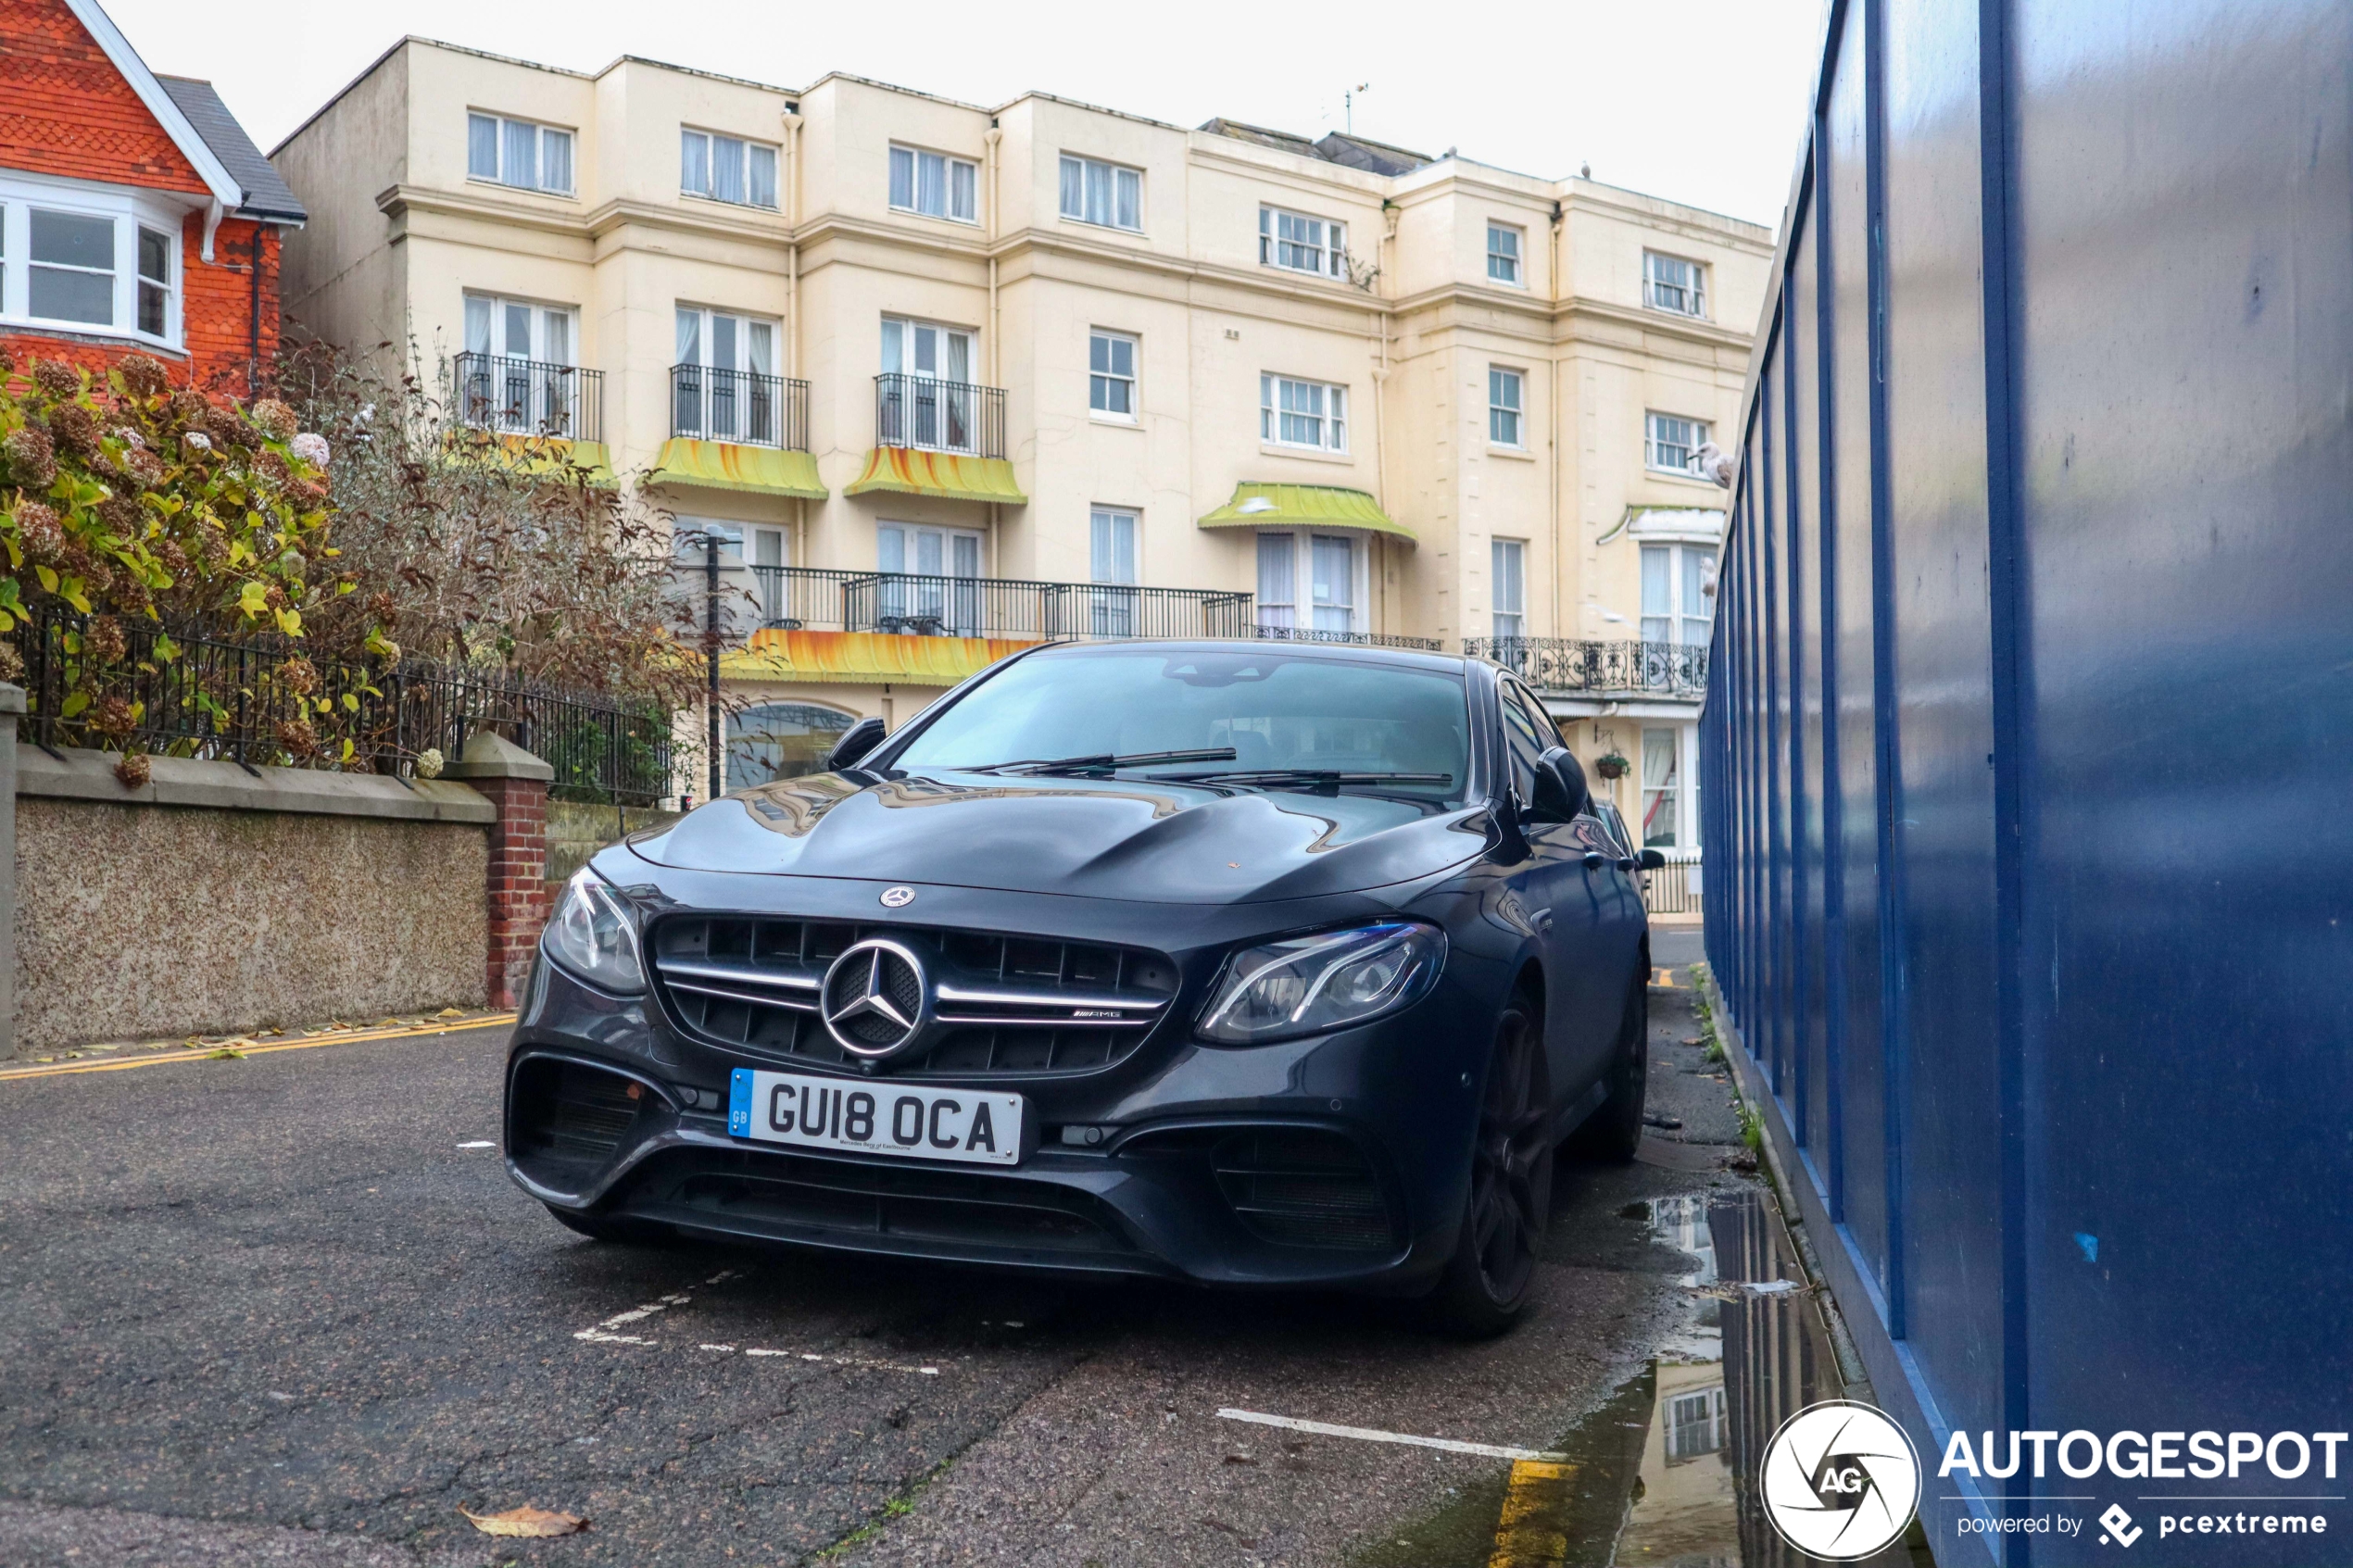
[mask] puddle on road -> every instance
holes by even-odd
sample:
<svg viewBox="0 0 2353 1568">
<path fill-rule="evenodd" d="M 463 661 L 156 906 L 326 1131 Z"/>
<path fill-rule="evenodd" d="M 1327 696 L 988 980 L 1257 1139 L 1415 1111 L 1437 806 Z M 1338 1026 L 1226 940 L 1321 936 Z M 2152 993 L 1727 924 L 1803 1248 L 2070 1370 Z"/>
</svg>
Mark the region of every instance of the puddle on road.
<svg viewBox="0 0 2353 1568">
<path fill-rule="evenodd" d="M 1566 1456 L 1563 1462 L 1524 1461 L 1458 1486 L 1441 1509 L 1359 1549 L 1351 1561 L 1360 1568 L 1789 1568 L 1806 1562 L 1776 1535 L 1743 1478 L 1755 1474 L 1765 1445 L 1788 1414 L 1843 1391 L 1825 1329 L 1765 1194 L 1747 1188 L 1652 1199 L 1646 1214 L 1655 1241 L 1692 1257 L 1696 1265 L 1678 1280 L 1692 1298 L 1690 1313 L 1646 1367 L 1548 1449 Z M 1900 1547 L 1872 1563 L 1907 1564 Z"/>
</svg>

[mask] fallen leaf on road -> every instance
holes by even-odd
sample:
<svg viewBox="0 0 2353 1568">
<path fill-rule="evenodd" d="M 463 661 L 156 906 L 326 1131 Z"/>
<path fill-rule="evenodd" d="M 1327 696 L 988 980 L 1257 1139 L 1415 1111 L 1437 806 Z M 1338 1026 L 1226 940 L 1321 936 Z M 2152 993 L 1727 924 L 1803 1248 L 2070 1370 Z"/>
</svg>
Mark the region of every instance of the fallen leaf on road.
<svg viewBox="0 0 2353 1568">
<path fill-rule="evenodd" d="M 462 1016 L 461 1010 L 453 1007 L 444 1009 L 434 1016 L 437 1018 L 454 1018 Z"/>
<path fill-rule="evenodd" d="M 589 1522 L 584 1518 L 525 1505 L 501 1512 L 477 1515 L 460 1507 L 458 1511 L 481 1532 L 496 1536 L 520 1537 L 550 1537 L 563 1536 L 585 1530 Z"/>
<path fill-rule="evenodd" d="M 210 1053 L 208 1060 L 245 1060 L 245 1053 L 233 1047 L 224 1047 Z"/>
</svg>

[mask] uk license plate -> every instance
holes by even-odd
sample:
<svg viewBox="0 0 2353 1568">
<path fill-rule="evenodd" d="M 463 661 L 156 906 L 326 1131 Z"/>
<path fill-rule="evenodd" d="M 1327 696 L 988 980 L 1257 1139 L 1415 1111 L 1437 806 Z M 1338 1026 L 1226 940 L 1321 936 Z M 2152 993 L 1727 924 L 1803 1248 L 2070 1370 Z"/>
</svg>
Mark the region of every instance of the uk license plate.
<svg viewBox="0 0 2353 1568">
<path fill-rule="evenodd" d="M 1022 1155 L 1025 1103 L 1020 1095 L 872 1084 L 740 1068 L 732 1071 L 729 1130 L 734 1136 L 789 1146 L 974 1163 L 1017 1164 Z"/>
</svg>

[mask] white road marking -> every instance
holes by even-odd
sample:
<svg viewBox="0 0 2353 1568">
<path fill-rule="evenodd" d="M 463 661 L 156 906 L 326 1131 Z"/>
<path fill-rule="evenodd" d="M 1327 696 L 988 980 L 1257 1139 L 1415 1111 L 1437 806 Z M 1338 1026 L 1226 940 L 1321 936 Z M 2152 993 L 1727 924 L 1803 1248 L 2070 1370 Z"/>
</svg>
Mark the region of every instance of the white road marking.
<svg viewBox="0 0 2353 1568">
<path fill-rule="evenodd" d="M 1426 1448 L 1443 1451 L 1494 1459 L 1559 1462 L 1568 1458 L 1566 1454 L 1505 1446 L 1475 1443 L 1350 1426 L 1227 1408 L 1215 1411 L 1220 1418 L 1330 1436 Z"/>
<path fill-rule="evenodd" d="M 575 1339 L 587 1342 L 649 1345 L 655 1342 L 641 1336 L 616 1334 L 611 1332 L 624 1324 L 638 1322 L 675 1307 L 686 1305 L 691 1298 L 686 1293 L 675 1293 L 650 1303 L 615 1314 L 594 1326 L 575 1333 Z"/>
<path fill-rule="evenodd" d="M 456 1148 L 463 1150 L 484 1149 L 497 1148 L 496 1142 L 489 1140 L 477 1140 L 457 1144 Z"/>
<path fill-rule="evenodd" d="M 733 1345 L 705 1343 L 698 1346 L 699 1349 L 709 1352 L 721 1353 L 733 1353 L 737 1348 Z"/>
</svg>

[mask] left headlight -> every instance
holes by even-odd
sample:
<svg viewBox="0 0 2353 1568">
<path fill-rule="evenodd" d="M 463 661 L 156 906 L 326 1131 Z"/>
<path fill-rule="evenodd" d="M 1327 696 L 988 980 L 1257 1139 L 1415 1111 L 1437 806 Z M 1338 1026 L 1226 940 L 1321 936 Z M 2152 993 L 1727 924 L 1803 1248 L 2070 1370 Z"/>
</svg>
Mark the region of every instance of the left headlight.
<svg viewBox="0 0 2353 1568">
<path fill-rule="evenodd" d="M 605 990 L 621 993 L 642 992 L 646 983 L 633 917 L 618 892 L 585 867 L 568 882 L 543 934 L 543 945 L 549 956 L 579 977 Z"/>
<path fill-rule="evenodd" d="M 1200 1037 L 1220 1043 L 1252 1044 L 1325 1032 L 1367 1021 L 1416 1001 L 1434 985 L 1445 960 L 1445 937 L 1437 928 L 1414 922 L 1386 922 L 1266 944 L 1238 953 L 1228 961 L 1197 1028 Z"/>
</svg>

